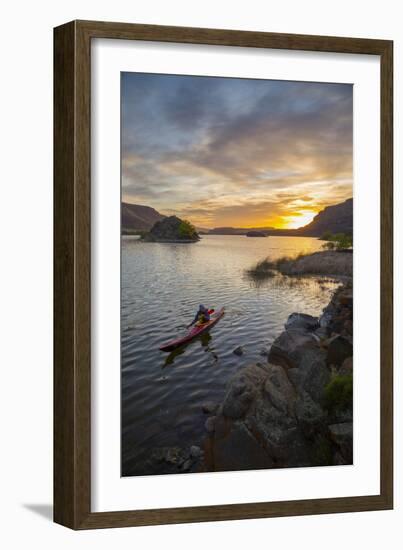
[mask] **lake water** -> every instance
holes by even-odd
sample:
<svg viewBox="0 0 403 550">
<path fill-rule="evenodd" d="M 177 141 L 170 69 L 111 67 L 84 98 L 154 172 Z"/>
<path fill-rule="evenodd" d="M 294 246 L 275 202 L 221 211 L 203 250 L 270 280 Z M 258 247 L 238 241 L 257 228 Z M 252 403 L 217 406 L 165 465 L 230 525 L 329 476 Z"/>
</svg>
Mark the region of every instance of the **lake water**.
<svg viewBox="0 0 403 550">
<path fill-rule="evenodd" d="M 281 256 L 319 250 L 324 242 L 317 239 L 301 237 L 248 238 L 244 236 L 218 236 L 204 236 L 200 242 L 191 244 L 143 243 L 135 237 L 122 237 L 121 349 L 122 353 L 122 475 L 140 475 L 164 473 L 162 465 L 151 464 L 149 458 L 153 450 L 167 446 L 189 447 L 194 444 L 201 444 L 205 435 L 204 424 L 206 417 L 201 406 L 207 402 L 217 402 L 222 399 L 228 379 L 241 367 L 254 362 L 267 360 L 261 354 L 281 332 L 288 316 L 293 312 L 302 312 L 317 316 L 328 302 L 337 282 L 311 278 L 295 279 L 289 284 L 276 277 L 258 285 L 245 276 L 245 270 L 266 257 L 276 258 Z M 224 305 L 226 314 L 210 332 L 181 349 L 170 354 L 159 351 L 160 344 L 186 333 L 186 326 L 193 318 L 200 303 L 217 310 Z M 244 355 L 237 357 L 232 351 L 240 344 L 244 349 Z"/>
</svg>

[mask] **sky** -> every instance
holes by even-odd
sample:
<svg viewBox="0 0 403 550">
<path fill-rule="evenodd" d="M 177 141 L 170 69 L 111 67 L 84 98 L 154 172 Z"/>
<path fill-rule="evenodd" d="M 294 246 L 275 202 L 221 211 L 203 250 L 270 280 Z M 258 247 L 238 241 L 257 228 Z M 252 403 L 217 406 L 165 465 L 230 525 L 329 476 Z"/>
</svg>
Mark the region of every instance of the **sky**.
<svg viewBox="0 0 403 550">
<path fill-rule="evenodd" d="M 202 228 L 229 226 L 295 228 L 309 223 L 317 212 L 329 205 L 338 203 L 352 196 L 352 141 L 353 89 L 351 84 L 319 83 L 136 73 L 122 73 L 121 88 L 122 110 L 122 199 L 126 202 L 150 206 L 165 215 L 176 215 Z"/>
</svg>

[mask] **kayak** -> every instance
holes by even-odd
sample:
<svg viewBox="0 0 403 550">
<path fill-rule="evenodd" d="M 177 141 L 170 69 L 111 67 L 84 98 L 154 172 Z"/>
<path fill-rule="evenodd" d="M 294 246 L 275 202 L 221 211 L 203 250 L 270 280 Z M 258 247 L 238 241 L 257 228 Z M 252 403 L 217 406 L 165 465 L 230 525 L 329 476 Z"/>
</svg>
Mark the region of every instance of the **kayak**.
<svg viewBox="0 0 403 550">
<path fill-rule="evenodd" d="M 159 349 L 162 351 L 169 352 L 191 341 L 200 335 L 207 331 L 219 321 L 224 314 L 224 307 L 217 312 L 211 316 L 210 321 L 198 326 L 194 326 L 188 331 L 186 335 L 180 338 L 173 340 L 162 345 Z"/>
</svg>

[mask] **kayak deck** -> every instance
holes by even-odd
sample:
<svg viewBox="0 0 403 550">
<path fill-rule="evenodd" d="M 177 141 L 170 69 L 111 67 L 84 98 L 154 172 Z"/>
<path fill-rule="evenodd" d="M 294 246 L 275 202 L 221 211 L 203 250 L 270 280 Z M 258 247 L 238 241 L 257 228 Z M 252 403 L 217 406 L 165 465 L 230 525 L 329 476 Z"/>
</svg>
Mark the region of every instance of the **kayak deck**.
<svg viewBox="0 0 403 550">
<path fill-rule="evenodd" d="M 158 348 L 162 351 L 170 352 L 179 347 L 191 341 L 200 335 L 207 331 L 219 321 L 224 314 L 224 308 L 221 308 L 218 312 L 211 316 L 211 320 L 201 325 L 192 327 L 187 334 L 180 338 L 175 339 L 164 344 Z"/>
</svg>

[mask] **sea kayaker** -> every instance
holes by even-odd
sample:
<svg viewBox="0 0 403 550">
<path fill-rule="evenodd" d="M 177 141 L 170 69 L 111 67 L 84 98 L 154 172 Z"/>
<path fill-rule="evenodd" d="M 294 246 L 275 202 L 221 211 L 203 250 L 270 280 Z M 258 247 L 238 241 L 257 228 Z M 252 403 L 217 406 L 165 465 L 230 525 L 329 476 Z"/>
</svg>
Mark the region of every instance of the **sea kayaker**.
<svg viewBox="0 0 403 550">
<path fill-rule="evenodd" d="M 210 314 L 214 312 L 214 310 L 209 310 L 202 304 L 201 303 L 193 321 L 188 326 L 188 328 L 193 325 L 195 324 L 199 325 L 208 322 L 210 319 Z"/>
</svg>

